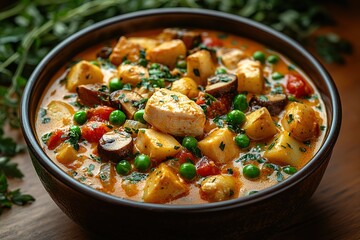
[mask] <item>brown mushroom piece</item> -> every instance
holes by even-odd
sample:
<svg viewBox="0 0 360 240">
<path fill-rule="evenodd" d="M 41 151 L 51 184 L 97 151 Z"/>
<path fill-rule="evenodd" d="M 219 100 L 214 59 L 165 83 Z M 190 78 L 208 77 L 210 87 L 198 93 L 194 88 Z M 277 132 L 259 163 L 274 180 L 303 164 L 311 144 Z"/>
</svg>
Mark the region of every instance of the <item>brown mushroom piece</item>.
<svg viewBox="0 0 360 240">
<path fill-rule="evenodd" d="M 104 134 L 100 140 L 97 148 L 99 156 L 104 160 L 108 161 L 117 162 L 124 158 L 128 157 L 132 152 L 133 150 L 133 140 L 130 134 L 126 132 L 123 131 L 119 132 L 115 131 L 111 131 Z"/>
<path fill-rule="evenodd" d="M 277 115 L 284 109 L 288 102 L 287 96 L 284 94 L 269 94 L 267 95 L 254 95 L 251 99 L 249 103 L 249 105 L 253 110 L 258 109 L 262 107 L 266 107 L 272 116 Z"/>
<path fill-rule="evenodd" d="M 219 96 L 228 93 L 236 91 L 237 87 L 237 76 L 232 74 L 218 74 L 220 75 L 216 75 L 209 78 L 208 79 L 207 85 L 205 89 L 205 92 L 214 96 Z"/>
<path fill-rule="evenodd" d="M 133 117 L 135 113 L 138 109 L 137 104 L 138 103 L 143 99 L 142 96 L 137 93 L 133 91 L 125 90 L 117 90 L 110 94 L 110 102 L 113 107 L 122 109 L 126 115 L 128 119 L 133 119 Z"/>
<path fill-rule="evenodd" d="M 160 38 L 162 38 L 166 40 L 175 39 L 179 39 L 183 41 L 187 49 L 190 49 L 197 46 L 202 41 L 201 36 L 201 34 L 193 31 L 189 31 L 185 29 L 171 28 L 166 28 L 168 29 L 164 29 L 162 33 L 160 34 Z"/>
<path fill-rule="evenodd" d="M 76 90 L 78 95 L 78 101 L 83 105 L 87 106 L 92 107 L 96 105 L 110 105 L 109 98 L 109 90 L 105 85 L 97 84 L 88 84 L 84 85 L 79 85 Z"/>
</svg>

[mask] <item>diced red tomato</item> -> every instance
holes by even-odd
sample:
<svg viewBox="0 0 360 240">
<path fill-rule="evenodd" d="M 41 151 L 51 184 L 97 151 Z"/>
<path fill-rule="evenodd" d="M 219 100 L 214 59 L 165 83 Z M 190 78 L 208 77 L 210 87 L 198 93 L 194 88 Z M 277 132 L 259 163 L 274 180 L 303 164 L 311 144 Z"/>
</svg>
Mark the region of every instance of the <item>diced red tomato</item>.
<svg viewBox="0 0 360 240">
<path fill-rule="evenodd" d="M 176 156 L 177 159 L 180 164 L 191 161 L 194 162 L 196 162 L 196 157 L 189 151 L 185 149 L 182 149 Z"/>
<path fill-rule="evenodd" d="M 203 44 L 209 47 L 219 47 L 223 46 L 223 45 L 222 41 L 216 38 L 207 37 L 203 39 Z"/>
<path fill-rule="evenodd" d="M 221 96 L 217 98 L 217 101 L 213 101 L 209 107 L 207 108 L 206 115 L 209 118 L 213 118 L 217 116 L 223 115 L 229 112 L 231 105 L 232 99 L 230 96 L 232 95 L 227 95 L 229 96 Z"/>
<path fill-rule="evenodd" d="M 48 149 L 53 150 L 58 146 L 64 141 L 68 138 L 68 137 L 64 130 L 58 129 L 52 133 L 47 142 Z"/>
<path fill-rule="evenodd" d="M 81 128 L 81 134 L 83 138 L 89 142 L 98 142 L 103 135 L 107 132 L 111 130 L 110 129 L 105 123 L 101 122 L 92 121 L 90 122 L 89 122 Z"/>
<path fill-rule="evenodd" d="M 215 164 L 213 161 L 206 157 L 202 157 L 198 163 L 196 165 L 196 171 L 198 175 L 206 177 L 205 176 L 220 174 L 220 170 Z"/>
<path fill-rule="evenodd" d="M 314 92 L 313 91 L 312 89 L 304 79 L 299 75 L 292 74 L 288 74 L 287 77 L 287 83 L 286 87 L 288 92 L 298 98 L 305 96 L 310 95 Z"/>
<path fill-rule="evenodd" d="M 196 101 L 196 103 L 197 105 L 201 105 L 205 103 L 205 100 L 202 98 L 198 98 Z"/>
<path fill-rule="evenodd" d="M 107 106 L 98 106 L 98 107 L 91 109 L 87 112 L 87 116 L 90 121 L 107 121 L 109 120 L 109 116 L 111 112 L 115 110 L 114 108 Z"/>
</svg>

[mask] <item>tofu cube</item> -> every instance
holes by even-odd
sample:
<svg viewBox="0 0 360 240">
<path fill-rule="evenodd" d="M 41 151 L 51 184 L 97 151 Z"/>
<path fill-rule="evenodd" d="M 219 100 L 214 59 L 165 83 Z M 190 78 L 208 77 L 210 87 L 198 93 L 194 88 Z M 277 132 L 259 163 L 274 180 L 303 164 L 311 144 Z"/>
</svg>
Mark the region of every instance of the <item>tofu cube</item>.
<svg viewBox="0 0 360 240">
<path fill-rule="evenodd" d="M 181 145 L 173 136 L 157 131 L 153 129 L 144 129 L 139 129 L 137 138 L 135 142 L 135 145 L 140 152 L 149 155 L 152 160 L 158 162 L 163 161 L 170 157 L 173 157 L 180 151 Z"/>
<path fill-rule="evenodd" d="M 148 78 L 149 76 L 148 70 L 144 67 L 135 65 L 126 64 L 124 65 L 120 65 L 118 68 L 118 75 L 122 82 L 122 83 L 126 84 L 128 83 L 133 86 L 135 86 L 139 83 L 141 82 L 142 78 Z"/>
<path fill-rule="evenodd" d="M 178 40 L 173 40 L 164 42 L 158 46 L 148 51 L 147 52 L 147 56 L 151 62 L 160 63 L 165 65 L 171 68 L 174 68 L 176 64 L 177 60 L 179 56 L 186 56 L 186 47 L 183 41 L 176 39 Z"/>
<path fill-rule="evenodd" d="M 190 98 L 194 98 L 198 96 L 199 91 L 197 87 L 198 87 L 195 81 L 192 79 L 188 77 L 184 77 L 172 83 L 172 85 L 171 90 L 174 91 L 181 93 L 185 95 Z"/>
<path fill-rule="evenodd" d="M 203 134 L 206 117 L 201 107 L 184 95 L 180 93 L 163 88 L 161 88 L 152 95 L 147 102 L 144 113 L 144 119 L 162 132 L 177 136 L 199 136 Z"/>
<path fill-rule="evenodd" d="M 192 54 L 187 57 L 187 76 L 193 79 L 197 84 L 198 85 L 206 86 L 208 77 L 209 77 L 214 74 L 215 70 L 215 66 L 212 59 L 211 55 L 208 51 L 204 50 L 200 50 Z"/>
<path fill-rule="evenodd" d="M 246 58 L 246 54 L 242 51 L 238 49 L 235 49 L 221 48 L 217 53 L 218 56 L 221 57 L 221 60 L 225 67 L 232 70 L 233 69 L 237 68 L 238 63 L 243 59 Z"/>
<path fill-rule="evenodd" d="M 138 44 L 134 42 L 129 41 L 126 37 L 122 36 L 117 43 L 112 52 L 109 58 L 111 62 L 115 65 L 120 65 L 123 61 L 125 59 L 129 60 L 132 62 L 138 61 L 140 56 L 140 52 L 141 46 Z"/>
<path fill-rule="evenodd" d="M 220 128 L 212 132 L 202 140 L 198 142 L 198 146 L 202 153 L 218 164 L 223 164 L 229 162 L 235 158 L 239 155 L 240 151 L 234 140 L 235 134 L 226 128 Z"/>
<path fill-rule="evenodd" d="M 279 134 L 265 152 L 263 156 L 269 160 L 270 162 L 281 165 L 290 165 L 294 167 L 298 168 L 302 166 L 302 154 L 305 154 L 300 150 L 301 144 L 297 140 L 289 136 L 289 132 L 285 131 Z"/>
<path fill-rule="evenodd" d="M 77 87 L 77 86 L 81 85 L 97 83 L 102 83 L 104 77 L 102 73 L 100 68 L 92 64 L 87 61 L 83 60 L 74 65 L 71 69 L 67 76 L 66 86 L 67 90 L 71 92 L 75 92 Z"/>
<path fill-rule="evenodd" d="M 262 140 L 273 136 L 277 133 L 277 129 L 274 123 L 268 110 L 264 107 L 261 108 L 247 115 L 246 116 L 246 121 L 243 127 L 243 128 L 250 139 L 255 140 Z"/>
<path fill-rule="evenodd" d="M 148 177 L 146 181 L 144 189 L 143 198 L 144 202 L 157 203 L 163 203 L 168 202 L 175 199 L 188 193 L 189 189 L 188 187 L 179 176 L 175 174 L 171 168 L 164 163 L 161 163 Z"/>
<path fill-rule="evenodd" d="M 238 78 L 238 92 L 247 91 L 253 93 L 259 94 L 263 91 L 264 85 L 264 80 L 262 68 L 260 62 L 248 59 L 244 59 L 238 63 L 238 67 L 236 71 L 236 74 Z"/>
<path fill-rule="evenodd" d="M 70 164 L 75 161 L 78 157 L 78 152 L 74 149 L 70 143 L 64 142 L 66 143 L 61 144 L 56 150 L 57 153 L 56 156 L 57 161 L 65 165 Z"/>
</svg>

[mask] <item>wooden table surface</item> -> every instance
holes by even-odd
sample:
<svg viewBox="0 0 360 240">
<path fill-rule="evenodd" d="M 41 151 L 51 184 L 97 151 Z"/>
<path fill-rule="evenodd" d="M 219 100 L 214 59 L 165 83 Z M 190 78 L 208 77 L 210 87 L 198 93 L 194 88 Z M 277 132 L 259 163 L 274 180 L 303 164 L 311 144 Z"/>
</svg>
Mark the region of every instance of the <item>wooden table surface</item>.
<svg viewBox="0 0 360 240">
<path fill-rule="evenodd" d="M 304 209 L 294 216 L 291 225 L 280 231 L 266 236 L 271 239 L 360 239 L 360 146 L 359 142 L 360 134 L 360 127 L 355 124 L 360 124 L 360 4 L 356 3 L 348 8 L 330 7 L 337 21 L 337 25 L 328 29 L 351 41 L 354 47 L 354 53 L 347 60 L 346 65 L 324 64 L 334 79 L 339 90 L 343 109 L 343 119 L 341 131 L 331 159 L 322 181 L 319 187 Z M 84 231 L 64 214 L 55 204 L 44 189 L 35 172 L 27 153 L 15 158 L 26 177 L 22 180 L 10 180 L 10 189 L 21 188 L 23 192 L 32 194 L 37 200 L 33 203 L 24 207 L 15 206 L 9 211 L 5 211 L 0 217 L 0 239 L 88 239 L 93 237 Z M 18 141 L 22 141 L 22 135 L 18 132 L 11 133 Z"/>
</svg>

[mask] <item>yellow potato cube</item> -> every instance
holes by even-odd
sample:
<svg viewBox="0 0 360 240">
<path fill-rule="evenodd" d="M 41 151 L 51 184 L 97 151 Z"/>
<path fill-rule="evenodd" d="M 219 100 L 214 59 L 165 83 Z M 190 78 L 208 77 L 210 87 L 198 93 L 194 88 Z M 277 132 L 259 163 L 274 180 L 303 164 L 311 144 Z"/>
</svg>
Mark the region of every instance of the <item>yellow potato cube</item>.
<svg viewBox="0 0 360 240">
<path fill-rule="evenodd" d="M 140 45 L 142 49 L 149 50 L 154 48 L 160 44 L 160 42 L 159 40 L 143 37 L 131 37 L 127 39 L 130 43 L 134 43 Z"/>
<path fill-rule="evenodd" d="M 83 60 L 74 65 L 71 69 L 67 76 L 66 87 L 70 92 L 75 92 L 77 86 L 85 84 L 100 83 L 104 82 L 103 81 L 103 75 L 100 68 L 84 60 Z"/>
<path fill-rule="evenodd" d="M 301 145 L 297 140 L 289 136 L 289 132 L 285 131 L 279 134 L 275 139 L 273 143 L 271 143 L 266 151 L 265 150 L 264 156 L 269 161 L 276 164 L 283 165 L 290 165 L 294 167 L 301 167 L 301 163 L 302 155 L 303 154 L 300 149 Z"/>
<path fill-rule="evenodd" d="M 46 117 L 48 117 L 52 126 L 61 127 L 72 124 L 73 119 L 73 115 L 75 111 L 74 110 L 72 106 L 66 103 L 61 101 L 53 100 L 48 104 L 47 109 L 47 113 Z"/>
<path fill-rule="evenodd" d="M 218 50 L 217 54 L 220 58 L 221 56 L 221 60 L 225 67 L 229 69 L 235 69 L 240 61 L 245 58 L 246 58 L 246 56 L 244 52 L 238 49 L 233 49 L 223 48 L 219 50 Z"/>
<path fill-rule="evenodd" d="M 277 133 L 277 129 L 274 123 L 268 110 L 264 107 L 252 112 L 246 116 L 246 121 L 243 127 L 243 128 L 250 139 L 256 140 L 260 140 L 265 139 L 271 137 Z"/>
<path fill-rule="evenodd" d="M 143 198 L 144 202 L 159 203 L 163 203 L 168 202 L 186 194 L 189 190 L 187 186 L 180 177 L 175 174 L 170 167 L 165 164 L 166 163 L 161 163 L 148 177 L 146 181 L 144 189 Z"/>
<path fill-rule="evenodd" d="M 233 176 L 227 175 L 215 175 L 207 178 L 201 183 L 201 190 L 203 194 L 206 199 L 207 200 L 211 202 L 215 202 L 227 200 L 236 197 L 236 193 L 238 192 L 238 188 L 236 185 L 235 179 Z"/>
<path fill-rule="evenodd" d="M 199 90 L 198 90 L 196 82 L 192 79 L 187 77 L 185 77 L 173 82 L 171 89 L 173 91 L 175 91 L 183 94 L 190 98 L 194 98 L 198 96 Z"/>
<path fill-rule="evenodd" d="M 202 140 L 198 142 L 198 146 L 202 153 L 218 164 L 223 164 L 228 162 L 232 160 L 238 156 L 240 152 L 239 148 L 234 141 L 235 134 L 226 128 L 220 128 L 212 132 Z"/>
<path fill-rule="evenodd" d="M 169 157 L 173 157 L 180 151 L 181 145 L 175 138 L 168 134 L 157 131 L 153 129 L 143 129 L 139 129 L 137 138 L 135 142 L 135 145 L 141 153 L 148 154 L 153 161 L 161 161 L 165 160 Z"/>
<path fill-rule="evenodd" d="M 120 65 L 118 68 L 118 75 L 122 82 L 122 83 L 126 84 L 128 83 L 133 86 L 135 86 L 139 83 L 140 83 L 142 78 L 148 78 L 149 76 L 148 70 L 145 67 L 127 64 L 123 65 Z"/>
<path fill-rule="evenodd" d="M 179 56 L 186 56 L 186 47 L 183 41 L 176 39 L 178 40 L 173 40 L 164 42 L 158 46 L 146 52 L 149 59 L 151 62 L 160 63 L 170 67 L 170 68 L 174 68 L 176 64 L 177 60 Z"/>
<path fill-rule="evenodd" d="M 112 63 L 116 65 L 120 65 L 123 61 L 125 59 L 129 60 L 132 62 L 139 60 L 141 46 L 138 44 L 134 42 L 129 41 L 126 37 L 122 36 L 117 43 L 112 52 L 109 58 Z"/>
<path fill-rule="evenodd" d="M 187 57 L 187 76 L 191 78 L 199 85 L 206 86 L 207 84 L 207 78 L 214 74 L 215 70 L 215 66 L 212 59 L 211 55 L 208 51 L 204 50 L 200 50 L 192 54 Z"/>
<path fill-rule="evenodd" d="M 264 80 L 262 68 L 260 62 L 248 59 L 244 59 L 238 63 L 238 67 L 236 71 L 236 74 L 238 78 L 238 92 L 247 91 L 253 93 L 259 93 L 259 94 L 263 91 L 264 85 Z"/>
<path fill-rule="evenodd" d="M 56 149 L 57 155 L 56 153 L 56 158 L 58 161 L 59 162 L 65 165 L 73 162 L 79 157 L 77 156 L 78 152 L 73 148 L 73 146 L 69 143 L 66 142 L 62 144 Z"/>
</svg>

